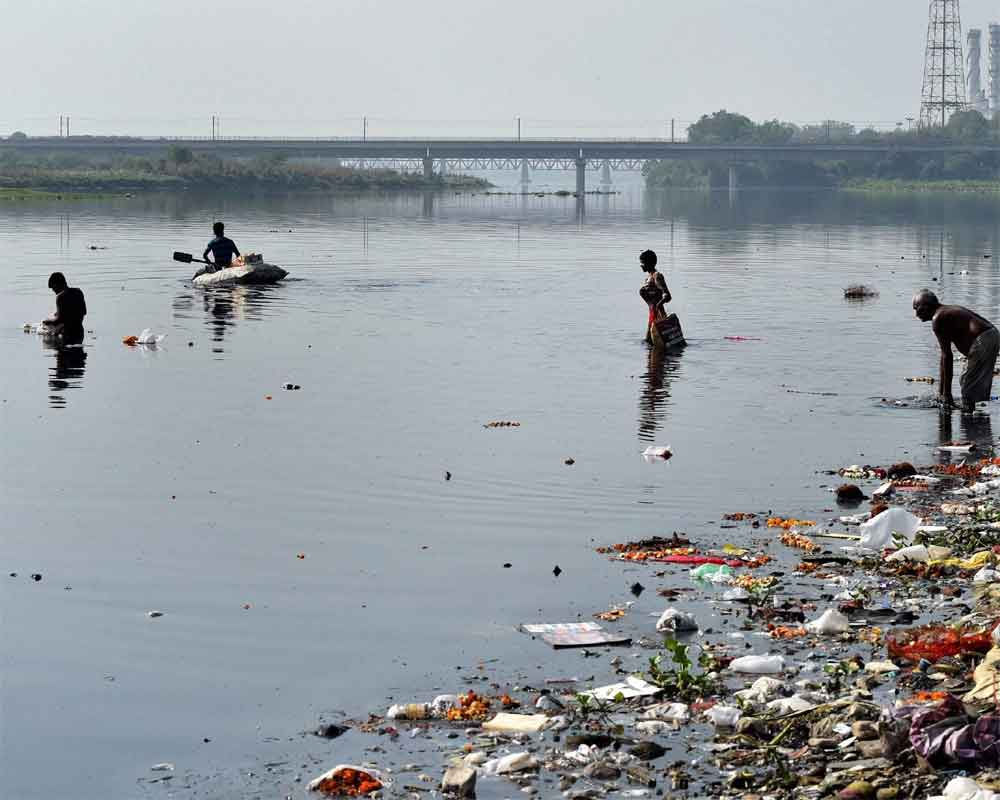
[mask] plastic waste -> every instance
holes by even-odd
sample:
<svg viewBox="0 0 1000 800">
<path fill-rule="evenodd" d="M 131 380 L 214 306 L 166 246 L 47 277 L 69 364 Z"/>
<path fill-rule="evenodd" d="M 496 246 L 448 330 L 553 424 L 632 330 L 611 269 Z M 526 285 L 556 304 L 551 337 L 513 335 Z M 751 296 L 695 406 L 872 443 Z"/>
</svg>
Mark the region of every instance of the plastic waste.
<svg viewBox="0 0 1000 800">
<path fill-rule="evenodd" d="M 894 545 L 893 534 L 898 534 L 907 543 L 911 542 L 914 535 L 921 522 L 920 518 L 901 508 L 890 508 L 859 526 L 861 533 L 860 547 L 875 550 L 880 550 Z"/>
<path fill-rule="evenodd" d="M 825 610 L 819 618 L 808 623 L 805 626 L 808 631 L 812 633 L 825 634 L 838 634 L 846 632 L 849 628 L 849 622 L 846 616 L 833 608 Z"/>
<path fill-rule="evenodd" d="M 873 674 L 879 674 L 895 672 L 899 671 L 900 669 L 897 665 L 889 661 L 880 661 L 876 662 L 869 662 L 865 664 L 864 668 L 866 672 Z"/>
<path fill-rule="evenodd" d="M 697 631 L 699 627 L 694 615 L 689 613 L 680 611 L 676 608 L 670 607 L 663 612 L 656 624 L 656 631 L 663 632 L 673 631 L 677 632 L 688 631 Z"/>
<path fill-rule="evenodd" d="M 902 547 L 894 553 L 892 553 L 885 558 L 886 561 L 915 561 L 926 564 L 932 561 L 938 561 L 951 555 L 951 549 L 947 547 L 940 547 L 936 545 L 932 545 L 925 547 L 921 544 L 912 544 L 908 547 Z"/>
<path fill-rule="evenodd" d="M 668 722 L 657 720 L 645 720 L 635 723 L 636 730 L 644 734 L 652 736 L 658 735 L 673 730 L 675 727 Z"/>
<path fill-rule="evenodd" d="M 1000 478 L 993 478 L 995 479 L 976 483 L 971 486 L 954 490 L 950 494 L 957 496 L 964 496 L 969 497 L 983 495 L 994 489 L 1000 488 Z"/>
<path fill-rule="evenodd" d="M 916 628 L 895 630 L 886 637 L 887 648 L 890 658 L 901 658 L 914 662 L 926 659 L 933 663 L 943 658 L 969 652 L 986 653 L 993 645 L 992 635 L 996 626 L 974 627 L 961 625 L 953 626 L 931 624 Z"/>
<path fill-rule="evenodd" d="M 993 631 L 994 645 L 973 672 L 974 688 L 964 695 L 963 700 L 968 703 L 975 703 L 994 700 L 1000 691 L 1000 649 L 996 645 L 997 631 Z"/>
<path fill-rule="evenodd" d="M 962 777 L 952 778 L 946 785 L 942 795 L 931 796 L 928 800 L 1000 800 L 1000 795 L 990 789 L 982 788 L 972 778 Z"/>
<path fill-rule="evenodd" d="M 986 567 L 983 567 L 974 575 L 973 580 L 974 583 L 983 583 L 994 582 L 1000 579 L 1000 572 L 994 569 Z"/>
<path fill-rule="evenodd" d="M 620 694 L 623 699 L 631 699 L 636 697 L 653 696 L 662 692 L 661 688 L 633 675 L 621 682 L 596 688 L 581 694 L 603 702 L 614 701 Z"/>
<path fill-rule="evenodd" d="M 166 334 L 154 334 L 150 328 L 146 328 L 142 330 L 137 338 L 137 344 L 149 346 L 154 346 L 159 344 L 166 338 Z"/>
<path fill-rule="evenodd" d="M 732 572 L 731 568 L 725 565 L 707 563 L 691 570 L 689 574 L 691 578 L 696 579 L 704 580 L 715 583 L 729 583 L 732 577 Z"/>
<path fill-rule="evenodd" d="M 644 720 L 655 720 L 663 722 L 674 722 L 681 723 L 690 720 L 690 713 L 687 705 L 677 702 L 671 702 L 654 705 L 648 708 L 643 712 L 642 716 Z"/>
<path fill-rule="evenodd" d="M 445 714 L 449 709 L 460 706 L 460 702 L 458 696 L 449 694 L 446 694 L 437 696 L 431 704 L 433 711 L 437 714 Z"/>
<path fill-rule="evenodd" d="M 643 451 L 642 455 L 647 461 L 666 460 L 671 458 L 673 454 L 671 448 L 668 446 L 649 446 Z"/>
<path fill-rule="evenodd" d="M 766 676 L 757 679 L 749 688 L 735 692 L 735 696 L 745 702 L 755 702 L 759 703 L 763 702 L 775 694 L 785 684 L 780 680 Z"/>
<path fill-rule="evenodd" d="M 397 704 L 390 707 L 386 715 L 387 719 L 407 719 L 412 720 L 425 719 L 430 717 L 432 711 L 431 704 L 425 703 L 411 703 L 407 704 Z"/>
<path fill-rule="evenodd" d="M 742 715 L 742 711 L 737 707 L 721 705 L 715 705 L 705 712 L 706 717 L 717 727 L 735 727 Z"/>
<path fill-rule="evenodd" d="M 728 590 L 722 595 L 722 600 L 727 601 L 740 601 L 749 599 L 750 595 L 747 589 L 740 587 L 735 587 Z"/>
<path fill-rule="evenodd" d="M 336 766 L 327 772 L 312 780 L 307 786 L 308 791 L 319 791 L 325 794 L 334 795 L 350 794 L 356 796 L 370 794 L 390 784 L 377 770 L 352 765 L 342 764 Z"/>
<path fill-rule="evenodd" d="M 531 753 L 527 752 L 519 752 L 500 758 L 497 762 L 495 769 L 495 774 L 500 775 L 513 773 L 535 769 L 538 763 Z"/>
<path fill-rule="evenodd" d="M 783 672 L 785 668 L 784 656 L 778 655 L 772 656 L 766 655 L 750 655 L 737 658 L 730 663 L 730 669 L 735 672 L 750 674 L 771 674 Z"/>
<path fill-rule="evenodd" d="M 766 710 L 775 712 L 780 715 L 803 712 L 815 708 L 815 704 L 797 694 L 790 697 L 784 698 L 779 698 L 766 704 Z"/>
<path fill-rule="evenodd" d="M 500 712 L 492 719 L 482 724 L 482 730 L 501 732 L 536 733 L 542 729 L 550 719 L 543 714 L 516 714 Z"/>
</svg>

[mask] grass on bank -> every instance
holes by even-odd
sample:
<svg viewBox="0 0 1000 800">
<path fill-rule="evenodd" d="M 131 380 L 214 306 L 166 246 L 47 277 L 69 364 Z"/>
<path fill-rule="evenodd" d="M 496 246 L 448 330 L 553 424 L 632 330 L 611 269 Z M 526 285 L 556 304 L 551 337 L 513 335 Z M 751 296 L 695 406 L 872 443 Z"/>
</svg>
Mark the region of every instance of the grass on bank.
<svg viewBox="0 0 1000 800">
<path fill-rule="evenodd" d="M 1000 180 L 991 181 L 971 180 L 948 180 L 928 181 L 895 179 L 891 180 L 883 179 L 854 179 L 845 182 L 840 188 L 851 191 L 897 193 L 934 192 L 994 194 L 1000 192 Z"/>
</svg>

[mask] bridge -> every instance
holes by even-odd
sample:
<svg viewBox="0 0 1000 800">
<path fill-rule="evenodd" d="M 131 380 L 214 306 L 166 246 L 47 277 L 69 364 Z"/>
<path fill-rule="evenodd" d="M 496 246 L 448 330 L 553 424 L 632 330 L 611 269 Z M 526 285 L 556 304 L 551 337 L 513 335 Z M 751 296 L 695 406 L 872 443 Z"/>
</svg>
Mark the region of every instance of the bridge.
<svg viewBox="0 0 1000 800">
<path fill-rule="evenodd" d="M 736 187 L 736 164 L 754 161 L 830 161 L 878 158 L 897 153 L 926 155 L 985 154 L 1000 155 L 1000 144 L 974 144 L 934 141 L 924 142 L 886 137 L 870 142 L 821 142 L 774 144 L 703 144 L 656 139 L 431 138 L 197 138 L 61 136 L 0 139 L 0 155 L 6 152 L 77 152 L 91 154 L 122 154 L 164 157 L 169 147 L 184 147 L 195 153 L 212 154 L 221 157 L 246 157 L 280 155 L 290 158 L 325 157 L 339 160 L 343 165 L 363 168 L 380 167 L 422 172 L 426 177 L 452 170 L 521 169 L 523 183 L 530 182 L 530 169 L 554 169 L 575 170 L 577 195 L 585 194 L 587 170 L 601 170 L 603 184 L 610 184 L 610 170 L 639 170 L 645 162 L 657 160 L 703 160 L 729 163 L 731 189 Z"/>
</svg>

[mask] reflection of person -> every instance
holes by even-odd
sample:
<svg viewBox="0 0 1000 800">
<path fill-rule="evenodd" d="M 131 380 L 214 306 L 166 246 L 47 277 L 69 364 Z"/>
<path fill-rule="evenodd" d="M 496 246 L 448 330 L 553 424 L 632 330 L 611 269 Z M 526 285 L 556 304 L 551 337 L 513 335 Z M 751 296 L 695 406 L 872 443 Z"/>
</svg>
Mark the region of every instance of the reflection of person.
<svg viewBox="0 0 1000 800">
<path fill-rule="evenodd" d="M 992 430 L 991 419 L 989 415 L 961 415 L 961 439 L 957 441 L 953 434 L 951 414 L 939 414 L 939 440 L 941 445 L 948 445 L 958 441 L 965 443 L 972 443 L 976 445 L 976 451 L 982 455 L 991 453 L 994 442 Z M 953 456 L 949 454 L 940 454 L 940 461 L 947 463 L 953 458 L 960 460 L 965 456 Z"/>
<path fill-rule="evenodd" d="M 53 316 L 42 322 L 46 333 L 59 336 L 64 345 L 81 345 L 84 338 L 83 320 L 87 313 L 84 293 L 78 288 L 69 287 L 65 277 L 61 272 L 53 272 L 48 281 L 48 286 L 56 295 L 56 310 Z"/>
<path fill-rule="evenodd" d="M 657 432 L 663 421 L 664 406 L 670 403 L 670 383 L 679 369 L 682 349 L 670 351 L 664 348 L 654 347 L 648 349 L 647 371 L 642 377 L 643 382 L 639 398 L 638 438 L 642 441 L 653 442 Z"/>
<path fill-rule="evenodd" d="M 914 296 L 912 305 L 916 315 L 922 322 L 932 321 L 932 327 L 941 349 L 939 395 L 943 407 L 949 408 L 955 404 L 952 394 L 953 361 L 952 346 L 967 357 L 967 364 L 960 378 L 962 397 L 962 413 L 971 414 L 977 402 L 989 400 L 995 366 L 1000 350 L 1000 332 L 985 318 L 970 310 L 956 305 L 942 305 L 934 293 L 925 289 Z"/>
<path fill-rule="evenodd" d="M 224 235 L 224 223 L 216 222 L 213 227 L 214 238 L 210 241 L 203 254 L 203 259 L 207 260 L 210 251 L 213 255 L 215 269 L 231 267 L 233 256 L 240 256 L 240 252 L 233 241 Z"/>
<path fill-rule="evenodd" d="M 647 273 L 647 278 L 638 292 L 649 308 L 646 341 L 652 344 L 652 327 L 654 322 L 667 316 L 664 306 L 671 301 L 672 297 L 662 274 L 656 270 L 657 260 L 656 252 L 646 249 L 639 257 L 642 270 Z"/>
</svg>

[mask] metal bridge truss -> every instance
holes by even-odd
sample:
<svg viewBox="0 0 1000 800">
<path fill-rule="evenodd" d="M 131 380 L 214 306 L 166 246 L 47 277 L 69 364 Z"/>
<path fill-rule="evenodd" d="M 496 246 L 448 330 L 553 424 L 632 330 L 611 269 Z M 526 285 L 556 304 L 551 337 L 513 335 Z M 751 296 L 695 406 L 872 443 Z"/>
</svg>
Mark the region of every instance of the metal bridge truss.
<svg viewBox="0 0 1000 800">
<path fill-rule="evenodd" d="M 475 158 L 433 158 L 434 166 L 439 169 L 443 162 L 448 172 L 496 170 L 515 170 L 522 169 L 524 163 L 532 170 L 564 170 L 569 171 L 578 169 L 577 159 L 565 158 L 541 158 L 479 157 Z M 372 158 L 343 158 L 339 160 L 343 166 L 359 169 L 390 169 L 406 172 L 418 172 L 424 170 L 425 159 L 410 158 L 370 157 Z M 640 171 L 647 159 L 633 158 L 610 158 L 608 159 L 583 159 L 586 163 L 585 169 L 592 171 L 601 171 L 605 166 L 614 171 Z"/>
</svg>

